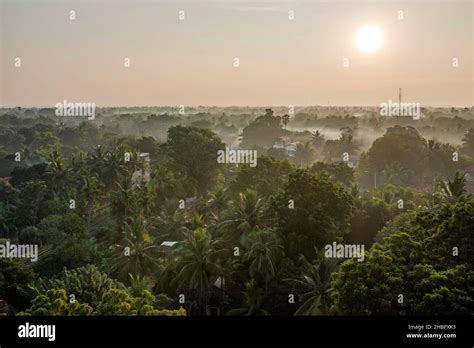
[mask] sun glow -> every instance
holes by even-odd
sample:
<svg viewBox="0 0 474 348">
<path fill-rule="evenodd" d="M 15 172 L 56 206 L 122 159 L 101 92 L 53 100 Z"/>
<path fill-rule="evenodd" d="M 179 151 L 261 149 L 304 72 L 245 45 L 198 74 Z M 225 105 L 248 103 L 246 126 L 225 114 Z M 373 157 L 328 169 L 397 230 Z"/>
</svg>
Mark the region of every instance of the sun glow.
<svg viewBox="0 0 474 348">
<path fill-rule="evenodd" d="M 383 33 L 378 27 L 374 26 L 363 26 L 357 33 L 357 47 L 362 51 L 368 53 L 372 53 L 376 51 L 381 47 L 383 40 Z"/>
</svg>

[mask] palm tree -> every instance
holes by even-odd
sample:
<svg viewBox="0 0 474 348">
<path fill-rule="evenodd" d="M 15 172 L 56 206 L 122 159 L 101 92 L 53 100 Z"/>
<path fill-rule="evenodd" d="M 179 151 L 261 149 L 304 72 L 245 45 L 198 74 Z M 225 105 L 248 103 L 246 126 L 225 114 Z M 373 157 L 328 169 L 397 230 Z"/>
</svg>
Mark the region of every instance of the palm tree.
<svg viewBox="0 0 474 348">
<path fill-rule="evenodd" d="M 265 201 L 258 195 L 256 191 L 250 190 L 246 190 L 245 192 L 239 194 L 239 199 L 229 201 L 227 209 L 224 213 L 224 221 L 220 224 L 219 228 L 222 228 L 227 239 L 232 242 L 239 242 L 243 236 L 258 227 L 263 227 L 268 220 L 268 214 L 266 210 Z"/>
<path fill-rule="evenodd" d="M 455 202 L 466 196 L 466 175 L 461 173 L 457 171 L 454 176 L 453 180 L 450 179 L 446 182 L 440 179 L 437 180 L 437 185 L 440 194 L 443 199 L 449 202 Z"/>
<path fill-rule="evenodd" d="M 98 181 L 97 177 L 90 175 L 85 174 L 82 179 L 82 185 L 80 191 L 83 198 L 86 218 L 87 225 L 87 229 L 89 230 L 92 211 L 95 202 L 99 197 L 102 193 L 99 181 Z"/>
<path fill-rule="evenodd" d="M 312 134 L 311 143 L 312 143 L 314 147 L 318 147 L 324 144 L 325 138 L 324 140 L 324 135 L 318 130 L 314 131 L 316 132 L 312 132 Z"/>
<path fill-rule="evenodd" d="M 124 145 L 120 145 L 115 147 L 112 151 L 106 151 L 102 146 L 97 146 L 94 152 L 91 156 L 90 161 L 91 166 L 99 176 L 105 185 L 108 189 L 112 188 L 119 183 L 123 185 L 129 185 L 133 172 L 138 166 L 138 162 L 136 154 L 134 151 L 130 150 Z M 126 162 L 125 157 L 126 152 L 130 153 L 130 161 Z"/>
<path fill-rule="evenodd" d="M 58 146 L 55 146 L 42 152 L 46 156 L 48 165 L 46 172 L 49 176 L 53 187 L 55 192 L 59 194 L 65 194 L 65 188 L 69 179 L 69 175 L 72 170 L 66 164 Z"/>
<path fill-rule="evenodd" d="M 143 207 L 139 203 L 139 197 L 131 187 L 117 183 L 117 191 L 112 192 L 111 195 L 112 212 L 115 217 L 119 220 L 119 229 L 123 226 L 129 217 L 138 215 L 143 212 Z"/>
<path fill-rule="evenodd" d="M 226 315 L 233 316 L 231 315 L 242 316 L 255 316 L 262 315 L 267 316 L 271 314 L 265 310 L 261 308 L 264 298 L 263 290 L 257 287 L 256 282 L 252 279 L 245 284 L 244 301 L 245 307 L 233 309 L 229 311 Z"/>
<path fill-rule="evenodd" d="M 176 250 L 176 257 L 173 264 L 169 265 L 177 272 L 173 282 L 177 289 L 181 291 L 193 294 L 196 300 L 195 304 L 200 313 L 208 313 L 208 302 L 213 284 L 215 283 L 218 277 L 223 275 L 224 271 L 220 263 L 220 256 L 224 256 L 225 250 L 220 247 L 220 240 L 211 240 L 210 236 L 205 228 L 199 228 L 187 234 L 179 249 Z"/>
<path fill-rule="evenodd" d="M 183 209 L 179 209 L 178 205 L 176 201 L 170 200 L 166 200 L 162 206 L 160 210 L 158 215 L 154 217 L 154 224 L 157 233 L 154 233 L 154 236 L 159 239 L 156 240 L 162 242 L 166 239 L 177 240 L 182 238 L 182 234 L 185 229 L 185 225 L 187 221 L 185 212 Z"/>
<path fill-rule="evenodd" d="M 143 183 L 136 186 L 134 195 L 137 197 L 137 204 L 139 204 L 145 214 L 149 214 L 154 204 L 154 188 L 152 184 L 148 183 Z"/>
<path fill-rule="evenodd" d="M 352 128 L 347 127 L 341 128 L 342 132 L 339 139 L 340 145 L 343 151 L 343 152 L 347 152 L 350 154 L 354 154 L 359 149 L 359 145 L 358 143 L 354 141 L 353 132 Z"/>
<path fill-rule="evenodd" d="M 89 152 L 89 157 L 87 160 L 87 162 L 91 168 L 93 172 L 98 174 L 98 175 L 104 183 L 105 182 L 104 173 L 104 164 L 106 160 L 107 153 L 101 145 L 99 145 L 94 148 L 94 152 L 90 153 Z M 73 160 L 73 164 L 76 160 L 74 156 Z"/>
<path fill-rule="evenodd" d="M 77 177 L 82 178 L 82 176 L 87 174 L 91 172 L 90 169 L 91 169 L 88 165 L 87 153 L 86 153 L 82 151 L 74 152 L 71 156 L 71 167 L 74 168 L 74 171 Z"/>
<path fill-rule="evenodd" d="M 118 245 L 118 249 L 120 256 L 113 268 L 117 270 L 135 275 L 139 275 L 144 276 L 150 274 L 150 271 L 156 266 L 158 261 L 156 257 L 158 252 L 158 248 L 153 242 L 146 228 L 146 222 L 143 217 L 143 215 L 138 215 L 130 218 L 125 224 L 125 236 L 121 245 Z"/>
<path fill-rule="evenodd" d="M 246 250 L 244 256 L 244 260 L 250 262 L 249 270 L 250 276 L 255 279 L 262 278 L 265 284 L 265 288 L 268 289 L 268 283 L 275 275 L 277 268 L 277 263 L 283 252 L 283 248 L 277 235 L 273 231 L 266 229 L 257 229 L 248 234 L 248 235 L 243 241 L 243 245 Z"/>
<path fill-rule="evenodd" d="M 287 280 L 305 287 L 307 291 L 301 295 L 302 304 L 295 313 L 295 315 L 327 315 L 330 311 L 331 298 L 330 298 L 332 274 L 337 270 L 337 263 L 336 259 L 325 257 L 323 252 L 318 252 L 316 249 L 317 257 L 314 264 L 310 263 L 304 256 L 301 256 L 301 260 L 303 264 L 303 269 L 302 273 L 299 277 Z"/>
<path fill-rule="evenodd" d="M 434 164 L 438 158 L 438 152 L 440 149 L 440 144 L 434 140 L 432 139 L 428 139 L 424 147 L 426 165 L 430 166 L 433 162 Z"/>
<path fill-rule="evenodd" d="M 314 151 L 312 147 L 311 146 L 311 142 L 307 142 L 303 144 L 302 143 L 298 143 L 297 145 L 295 157 L 296 162 L 300 167 L 306 166 L 306 167 L 310 165 L 313 159 L 314 155 Z"/>
<path fill-rule="evenodd" d="M 130 184 L 128 179 L 132 179 L 131 178 L 132 173 L 127 173 L 127 168 L 124 157 L 126 150 L 123 146 L 118 146 L 112 151 L 107 152 L 106 159 L 104 163 L 104 176 L 106 185 L 110 188 L 119 183 L 123 185 Z M 125 180 L 122 179 L 127 176 Z M 132 154 L 134 152 L 129 152 Z"/>
<path fill-rule="evenodd" d="M 208 230 L 213 237 L 216 237 L 219 231 L 219 227 L 221 223 L 222 213 L 225 209 L 227 204 L 227 190 L 222 188 L 214 192 L 209 193 L 209 197 L 202 210 L 204 214 L 209 216 L 209 221 Z"/>
<path fill-rule="evenodd" d="M 129 294 L 134 297 L 140 297 L 143 293 L 143 291 L 148 290 L 149 290 L 150 286 L 150 279 L 144 276 L 140 276 L 138 273 L 135 277 L 133 274 L 129 274 L 130 284 L 129 288 L 128 289 Z"/>
<path fill-rule="evenodd" d="M 225 209 L 228 196 L 227 192 L 225 188 L 221 188 L 217 190 L 208 194 L 208 199 L 206 203 L 205 204 L 204 211 L 213 212 L 214 214 L 218 214 L 221 211 Z"/>
<path fill-rule="evenodd" d="M 427 175 L 422 175 L 423 183 L 427 180 L 424 178 L 428 178 L 431 183 L 437 173 L 442 173 L 446 175 L 450 175 L 450 170 L 452 162 L 451 159 L 453 149 L 450 148 L 450 145 L 446 144 L 441 144 L 430 138 L 425 144 L 423 151 L 423 155 L 422 164 L 426 171 Z"/>
</svg>

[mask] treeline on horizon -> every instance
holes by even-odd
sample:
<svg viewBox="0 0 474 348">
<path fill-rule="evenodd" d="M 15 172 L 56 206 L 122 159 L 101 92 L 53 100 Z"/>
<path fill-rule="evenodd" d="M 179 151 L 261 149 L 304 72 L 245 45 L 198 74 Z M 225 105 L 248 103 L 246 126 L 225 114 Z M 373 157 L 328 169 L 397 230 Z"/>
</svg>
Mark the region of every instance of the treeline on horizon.
<svg viewBox="0 0 474 348">
<path fill-rule="evenodd" d="M 324 115 L 298 113 L 293 117 L 267 109 L 258 115 L 238 114 L 158 115 L 100 114 L 95 121 L 38 114 L 30 110 L 10 110 L 0 117 L 0 241 L 40 246 L 39 262 L 0 258 L 0 312 L 5 314 L 38 315 L 420 315 L 474 314 L 474 199 L 472 195 L 474 172 L 474 122 L 471 109 L 427 110 L 419 122 L 405 117 L 382 118 L 369 112 L 357 117 L 342 108 Z M 215 154 L 231 143 L 239 144 L 241 148 L 258 150 L 258 166 L 218 164 Z M 365 260 L 326 258 L 323 247 L 331 243 L 365 245 Z M 273 146 L 283 136 L 296 146 L 294 155 Z M 147 183 L 139 174 L 149 170 L 139 153 L 149 153 L 151 178 Z M 324 132 L 329 129 L 338 131 L 338 136 L 330 138 Z M 350 164 L 342 159 L 347 154 Z"/>
</svg>

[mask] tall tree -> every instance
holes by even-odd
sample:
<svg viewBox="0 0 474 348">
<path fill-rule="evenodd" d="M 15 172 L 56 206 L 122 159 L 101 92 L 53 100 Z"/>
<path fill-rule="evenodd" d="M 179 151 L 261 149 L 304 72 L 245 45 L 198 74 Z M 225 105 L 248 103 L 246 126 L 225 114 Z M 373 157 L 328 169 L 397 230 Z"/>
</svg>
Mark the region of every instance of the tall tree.
<svg viewBox="0 0 474 348">
<path fill-rule="evenodd" d="M 171 157 L 181 172 L 185 173 L 188 179 L 193 181 L 194 186 L 198 192 L 203 193 L 212 188 L 218 174 L 220 164 L 217 161 L 217 152 L 225 147 L 219 137 L 210 130 L 192 127 L 176 126 L 168 129 L 168 141 L 167 146 Z"/>
<path fill-rule="evenodd" d="M 301 294 L 300 302 L 301 304 L 295 313 L 295 315 L 326 315 L 330 314 L 330 308 L 332 304 L 331 293 L 332 288 L 331 283 L 333 273 L 337 270 L 337 263 L 336 259 L 328 258 L 324 257 L 324 252 L 319 252 L 316 250 L 317 257 L 315 262 L 311 263 L 303 256 L 301 257 L 302 267 L 301 275 L 295 278 L 289 279 L 290 282 L 298 284 L 305 289 L 305 292 Z"/>
<path fill-rule="evenodd" d="M 258 286 L 255 281 L 252 279 L 245 283 L 244 299 L 244 303 L 245 307 L 232 309 L 225 315 L 234 316 L 267 316 L 271 314 L 262 307 L 265 297 L 264 291 L 260 288 Z"/>
<path fill-rule="evenodd" d="M 248 234 L 248 236 L 243 240 L 243 245 L 245 248 L 244 260 L 249 262 L 249 274 L 254 279 L 262 279 L 265 285 L 265 288 L 268 289 L 268 284 L 275 275 L 278 263 L 283 254 L 283 250 L 278 237 L 273 231 L 266 229 L 257 229 Z"/>
<path fill-rule="evenodd" d="M 118 247 L 118 252 L 119 256 L 114 268 L 124 275 L 132 274 L 145 276 L 150 274 L 156 266 L 158 261 L 157 258 L 158 247 L 154 244 L 147 228 L 146 222 L 142 214 L 132 217 L 125 223 L 125 236 L 122 243 Z"/>
<path fill-rule="evenodd" d="M 290 175 L 288 180 L 283 189 L 274 198 L 271 205 L 276 215 L 277 231 L 283 243 L 286 255 L 294 259 L 301 253 L 310 259 L 314 257 L 313 247 L 322 248 L 326 244 L 341 238 L 348 232 L 353 203 L 352 196 L 342 186 L 325 175 L 315 175 L 308 170 L 300 169 Z"/>
<path fill-rule="evenodd" d="M 310 142 L 303 143 L 305 144 L 299 143 L 297 145 L 295 159 L 296 163 L 301 167 L 308 167 L 312 162 L 314 158 L 314 151 L 312 147 Z"/>
<path fill-rule="evenodd" d="M 446 182 L 440 179 L 437 180 L 437 186 L 439 190 L 439 193 L 443 199 L 449 202 L 453 202 L 458 200 L 465 196 L 467 192 L 466 187 L 466 175 L 459 172 L 456 172 L 452 180 L 448 178 L 448 181 Z"/>
<path fill-rule="evenodd" d="M 262 227 L 270 221 L 264 199 L 259 196 L 254 190 L 247 190 L 240 194 L 237 200 L 231 200 L 227 203 L 228 207 L 224 214 L 223 222 L 219 226 L 223 231 L 223 233 L 227 240 L 236 243 L 242 240 L 240 239 L 251 231 L 258 227 Z"/>
<path fill-rule="evenodd" d="M 195 299 L 195 308 L 199 314 L 209 313 L 209 307 L 208 307 L 211 289 L 218 277 L 223 275 L 224 271 L 219 261 L 220 257 L 224 251 L 220 246 L 219 241 L 212 240 L 205 228 L 200 228 L 187 234 L 185 239 L 180 247 L 177 251 L 177 257 L 173 264 L 168 266 L 175 270 L 176 276 L 173 282 L 177 285 L 177 289 L 189 297 Z"/>
</svg>

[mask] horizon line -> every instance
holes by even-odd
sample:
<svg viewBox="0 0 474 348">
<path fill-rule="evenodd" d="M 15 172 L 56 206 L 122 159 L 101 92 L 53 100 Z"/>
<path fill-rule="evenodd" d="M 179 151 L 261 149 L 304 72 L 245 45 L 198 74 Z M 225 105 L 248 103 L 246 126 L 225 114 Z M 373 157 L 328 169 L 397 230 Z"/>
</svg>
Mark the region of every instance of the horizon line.
<svg viewBox="0 0 474 348">
<path fill-rule="evenodd" d="M 188 105 L 184 104 L 176 105 L 99 105 L 95 104 L 95 108 L 180 108 L 182 105 L 186 108 L 288 108 L 289 105 Z M 313 107 L 328 108 L 332 108 L 336 107 L 343 108 L 380 108 L 380 105 L 322 105 L 318 104 L 306 105 L 296 105 L 290 105 L 294 108 L 309 108 Z M 45 108 L 54 109 L 55 105 L 30 105 L 26 106 L 20 105 L 14 106 L 0 106 L 0 109 L 14 109 L 18 108 L 27 109 L 43 109 Z M 420 105 L 420 107 L 429 108 L 473 108 L 474 104 L 472 105 Z M 77 101 L 71 103 L 90 103 L 83 101 Z M 405 102 L 409 104 L 413 102 Z"/>
</svg>

